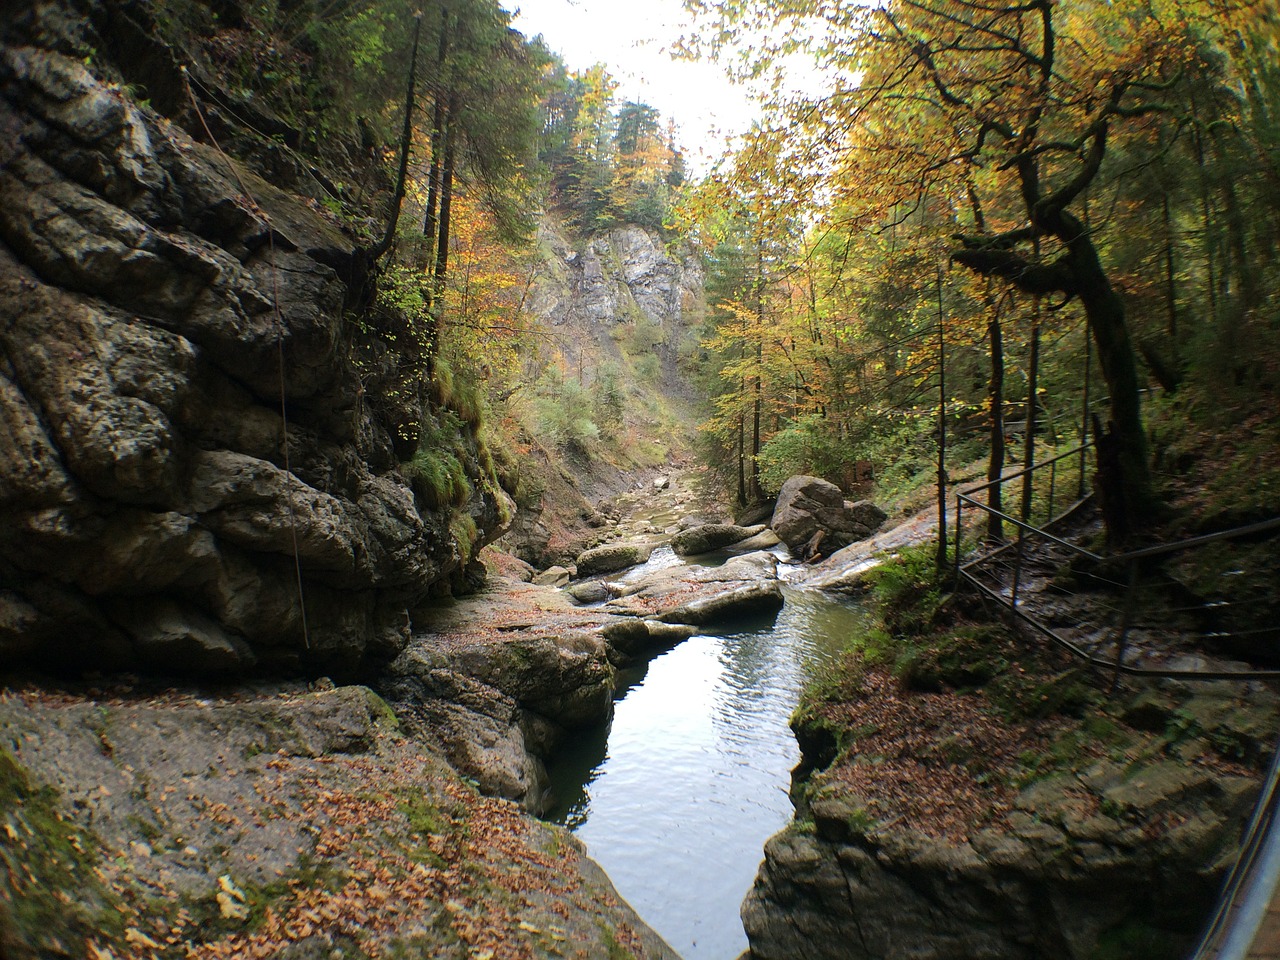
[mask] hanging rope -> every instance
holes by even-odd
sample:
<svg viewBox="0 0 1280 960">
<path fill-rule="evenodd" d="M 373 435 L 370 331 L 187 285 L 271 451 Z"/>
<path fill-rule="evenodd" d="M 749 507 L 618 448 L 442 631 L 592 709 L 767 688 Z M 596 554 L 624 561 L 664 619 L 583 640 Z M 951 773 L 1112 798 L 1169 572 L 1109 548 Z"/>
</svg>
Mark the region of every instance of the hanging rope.
<svg viewBox="0 0 1280 960">
<path fill-rule="evenodd" d="M 269 218 L 259 205 L 235 166 L 222 148 L 209 126 L 187 75 L 187 69 L 185 65 L 181 68 L 192 107 L 206 135 L 223 160 L 240 189 L 249 211 L 267 226 L 269 264 L 272 286 L 272 309 L 275 322 L 280 391 L 279 401 L 282 431 L 281 450 L 286 479 L 286 502 L 289 515 L 292 548 L 305 649 L 310 650 L 309 628 L 300 557 L 296 511 L 294 501 L 294 482 L 300 483 L 292 472 L 289 448 L 289 425 L 285 384 L 284 320 L 280 306 L 279 276 L 273 230 Z"/>
</svg>

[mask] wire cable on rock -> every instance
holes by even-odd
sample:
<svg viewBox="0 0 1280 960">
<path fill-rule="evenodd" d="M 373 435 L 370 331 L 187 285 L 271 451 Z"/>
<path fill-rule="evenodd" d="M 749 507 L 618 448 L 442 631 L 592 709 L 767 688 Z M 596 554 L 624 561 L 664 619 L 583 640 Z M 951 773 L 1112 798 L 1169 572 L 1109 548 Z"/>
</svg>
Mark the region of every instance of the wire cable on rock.
<svg viewBox="0 0 1280 960">
<path fill-rule="evenodd" d="M 286 504 L 289 512 L 292 548 L 305 649 L 311 650 L 308 620 L 300 558 L 296 511 L 294 501 L 294 483 L 302 483 L 292 472 L 289 448 L 289 423 L 287 409 L 284 334 L 285 323 L 280 306 L 279 273 L 276 256 L 275 233 L 269 217 L 257 202 L 230 158 L 222 148 L 212 131 L 198 102 L 185 64 L 181 69 L 191 104 L 200 123 L 210 142 L 224 161 L 234 181 L 238 184 L 249 212 L 267 227 L 269 265 L 272 283 L 272 308 L 275 321 L 280 393 L 280 410 L 282 430 L 281 450 L 286 478 Z"/>
</svg>

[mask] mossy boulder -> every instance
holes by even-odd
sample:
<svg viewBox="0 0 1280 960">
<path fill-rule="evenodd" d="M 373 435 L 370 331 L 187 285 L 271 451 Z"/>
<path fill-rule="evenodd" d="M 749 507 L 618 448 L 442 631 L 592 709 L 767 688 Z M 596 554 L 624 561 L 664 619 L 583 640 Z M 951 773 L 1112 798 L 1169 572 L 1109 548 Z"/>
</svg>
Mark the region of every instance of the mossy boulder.
<svg viewBox="0 0 1280 960">
<path fill-rule="evenodd" d="M 652 550 L 647 546 L 636 544 L 607 544 L 584 551 L 576 559 L 577 575 L 582 578 L 619 571 L 646 562 Z"/>
<path fill-rule="evenodd" d="M 673 537 L 670 544 L 673 551 L 679 556 L 691 556 L 705 553 L 740 542 L 759 532 L 759 528 L 754 529 L 731 524 L 705 524 L 681 531 Z"/>
</svg>

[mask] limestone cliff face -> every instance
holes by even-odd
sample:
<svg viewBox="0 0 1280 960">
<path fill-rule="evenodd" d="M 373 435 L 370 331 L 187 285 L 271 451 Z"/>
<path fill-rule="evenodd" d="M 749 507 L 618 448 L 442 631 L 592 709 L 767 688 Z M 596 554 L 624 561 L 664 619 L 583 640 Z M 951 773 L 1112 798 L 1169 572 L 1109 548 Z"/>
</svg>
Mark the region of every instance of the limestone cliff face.
<svg viewBox="0 0 1280 960">
<path fill-rule="evenodd" d="M 409 608 L 465 560 L 449 528 L 451 514 L 421 508 L 393 450 L 393 431 L 377 412 L 378 372 L 355 364 L 354 326 L 344 315 L 356 303 L 361 259 L 353 241 L 303 203 L 196 138 L 203 132 L 174 82 L 185 82 L 168 60 L 166 95 L 173 120 L 137 103 L 111 78 L 110 50 L 123 48 L 111 31 L 127 21 L 132 41 L 163 61 L 163 46 L 117 4 L 36 3 L 5 26 L 0 45 L 0 666 L 146 666 L 190 672 L 242 671 L 255 666 L 337 671 L 399 650 L 409 637 Z M 500 532 L 500 491 L 473 465 L 470 514 L 482 543 Z"/>
<path fill-rule="evenodd" d="M 678 369 L 679 348 L 703 313 L 705 272 L 700 256 L 682 245 L 668 246 L 659 234 L 628 223 L 590 237 L 574 237 L 550 214 L 542 216 L 536 237 L 541 260 L 529 292 L 527 310 L 538 319 L 551 350 L 569 374 L 588 386 L 610 368 L 626 383 L 628 413 L 641 407 L 634 393 L 649 390 L 684 407 L 693 396 L 692 386 Z M 598 518 L 590 503 L 614 496 L 636 479 L 631 472 L 599 460 L 576 460 L 571 478 L 548 463 L 535 460 L 531 468 L 545 477 L 546 490 L 540 506 L 524 505 L 506 542 L 513 553 L 540 567 L 567 562 L 599 539 Z M 645 327 L 640 351 L 627 332 Z M 643 435 L 654 433 L 653 423 L 642 423 L 638 431 Z M 637 363 L 648 358 L 650 366 L 641 373 Z"/>
<path fill-rule="evenodd" d="M 543 246 L 547 269 L 534 287 L 533 311 L 554 327 L 569 323 L 614 323 L 632 319 L 638 313 L 658 323 L 680 323 L 687 306 L 701 297 L 704 272 L 699 260 L 684 250 L 674 255 L 665 248 L 659 236 L 635 225 L 621 225 L 583 242 L 573 243 L 549 218 L 540 225 L 538 240 Z"/>
<path fill-rule="evenodd" d="M 624 224 L 587 239 L 571 239 L 550 216 L 539 226 L 538 241 L 543 253 L 543 267 L 531 290 L 530 309 L 545 325 L 562 333 L 561 346 L 571 354 L 587 343 L 600 343 L 608 353 L 617 349 L 609 344 L 609 330 L 617 324 L 645 320 L 659 325 L 664 335 L 658 350 L 673 362 L 675 345 L 703 301 L 704 270 L 700 259 L 688 249 L 668 249 L 659 235 L 636 225 Z"/>
</svg>

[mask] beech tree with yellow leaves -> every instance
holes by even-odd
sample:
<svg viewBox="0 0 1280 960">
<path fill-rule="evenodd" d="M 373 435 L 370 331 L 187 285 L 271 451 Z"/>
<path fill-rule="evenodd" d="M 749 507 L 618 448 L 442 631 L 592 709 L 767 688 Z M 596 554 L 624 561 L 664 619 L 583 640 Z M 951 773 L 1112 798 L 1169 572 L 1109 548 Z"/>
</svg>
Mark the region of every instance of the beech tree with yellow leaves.
<svg viewBox="0 0 1280 960">
<path fill-rule="evenodd" d="M 873 6 L 841 0 L 815 7 L 790 0 L 689 0 L 686 6 L 715 22 L 714 38 L 749 34 L 757 53 L 749 70 L 758 76 L 801 46 L 813 52 L 829 79 L 825 94 L 778 103 L 776 128 L 785 139 L 775 177 L 818 172 L 828 225 L 851 236 L 892 236 L 895 261 L 915 264 L 924 279 L 951 265 L 996 283 L 995 302 L 1011 290 L 1054 311 L 1076 306 L 1085 316 L 1109 397 L 1108 422 L 1098 438 L 1097 488 L 1111 535 L 1120 540 L 1149 526 L 1158 512 L 1140 400 L 1143 385 L 1114 253 L 1113 231 L 1130 213 L 1123 204 L 1134 191 L 1134 172 L 1123 165 L 1144 142 L 1170 141 L 1196 126 L 1193 80 L 1204 97 L 1207 76 L 1230 88 L 1232 67 L 1225 55 L 1257 58 L 1267 32 L 1255 29 L 1258 4 L 1236 4 L 1227 18 L 1210 3 L 1085 2 L 958 0 L 897 0 Z M 1206 261 L 1222 262 L 1235 244 L 1234 263 L 1248 263 L 1239 241 L 1248 228 L 1232 228 L 1229 214 L 1224 249 L 1207 244 Z M 1245 78 L 1228 97 L 1242 104 L 1263 104 L 1273 84 L 1252 89 Z M 1163 262 L 1167 300 L 1176 301 L 1179 276 L 1172 252 Z M 1214 135 L 1200 123 L 1199 139 L 1211 143 Z M 1216 190 L 1230 210 L 1229 188 Z"/>
</svg>

